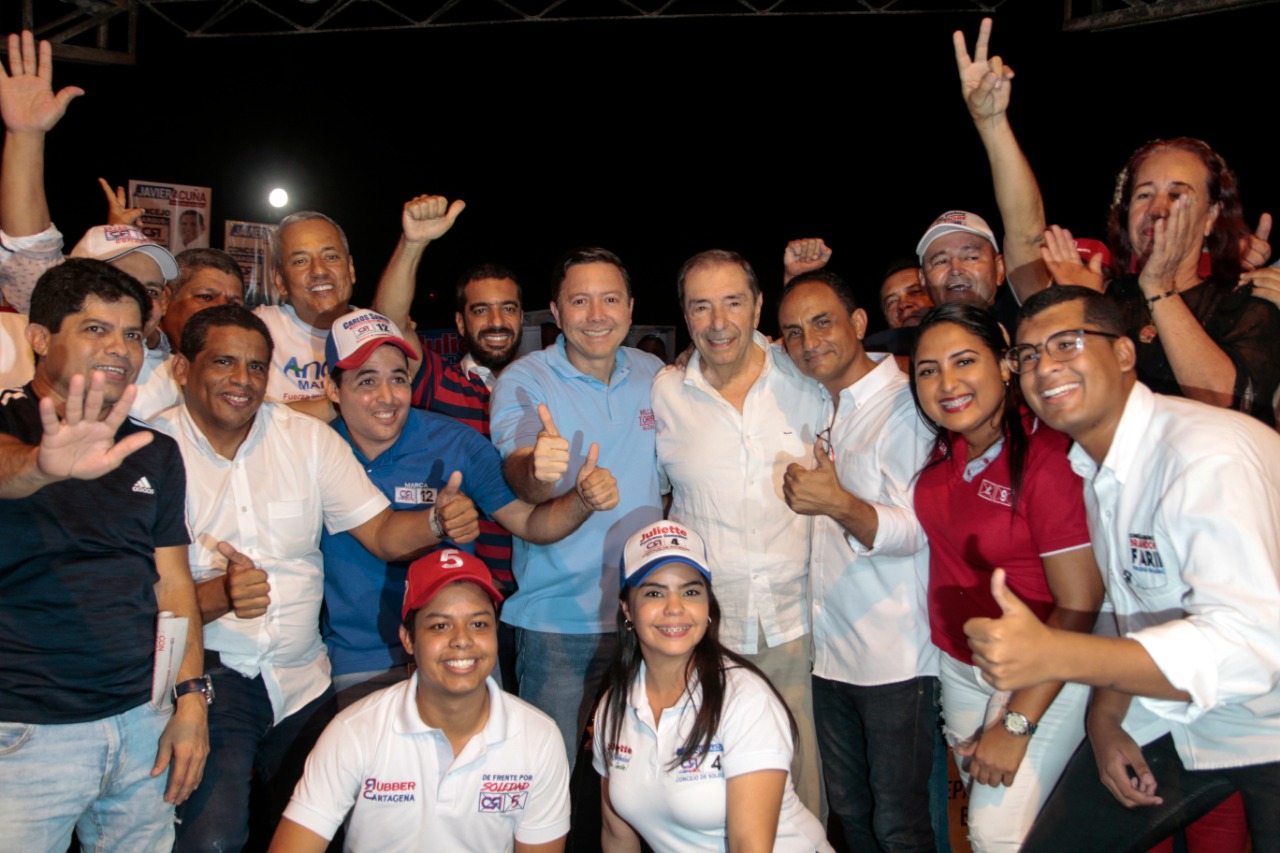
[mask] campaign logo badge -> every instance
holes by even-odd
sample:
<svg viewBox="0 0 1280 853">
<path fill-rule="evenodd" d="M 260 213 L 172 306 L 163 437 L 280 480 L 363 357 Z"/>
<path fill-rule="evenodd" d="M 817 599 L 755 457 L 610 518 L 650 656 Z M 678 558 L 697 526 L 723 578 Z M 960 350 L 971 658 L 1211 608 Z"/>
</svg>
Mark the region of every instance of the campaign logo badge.
<svg viewBox="0 0 1280 853">
<path fill-rule="evenodd" d="M 988 480 L 983 479 L 980 485 L 979 492 L 980 497 L 991 502 L 1007 507 L 1012 506 L 1012 491 L 1011 487 L 998 484 Z"/>
<path fill-rule="evenodd" d="M 482 774 L 481 789 L 479 793 L 478 812 L 505 813 L 525 810 L 533 779 L 532 774 Z"/>
</svg>

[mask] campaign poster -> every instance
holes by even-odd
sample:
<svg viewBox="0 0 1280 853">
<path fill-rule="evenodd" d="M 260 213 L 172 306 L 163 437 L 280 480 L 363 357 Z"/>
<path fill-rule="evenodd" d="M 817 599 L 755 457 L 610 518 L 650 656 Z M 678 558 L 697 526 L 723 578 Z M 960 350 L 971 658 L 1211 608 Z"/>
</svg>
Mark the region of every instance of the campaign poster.
<svg viewBox="0 0 1280 853">
<path fill-rule="evenodd" d="M 279 304 L 279 299 L 269 275 L 271 243 L 276 226 L 267 224 L 233 220 L 225 222 L 224 239 L 224 251 L 235 259 L 241 266 L 246 286 L 246 304 L 250 306 Z"/>
<path fill-rule="evenodd" d="M 208 248 L 211 219 L 211 188 L 149 181 L 129 180 L 129 206 L 145 210 L 137 224 L 148 238 L 166 247 L 175 255 L 188 248 Z"/>
</svg>

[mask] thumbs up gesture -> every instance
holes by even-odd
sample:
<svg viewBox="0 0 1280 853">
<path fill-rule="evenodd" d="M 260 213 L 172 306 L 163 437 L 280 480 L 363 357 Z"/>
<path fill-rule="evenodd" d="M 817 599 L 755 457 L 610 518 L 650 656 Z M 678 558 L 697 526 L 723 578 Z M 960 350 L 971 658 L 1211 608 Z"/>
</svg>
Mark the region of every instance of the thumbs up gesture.
<svg viewBox="0 0 1280 853">
<path fill-rule="evenodd" d="M 976 664 L 982 671 L 985 679 L 997 689 L 1016 690 L 1054 679 L 1048 668 L 1048 658 L 1052 652 L 1053 634 L 1018 597 L 1007 588 L 1005 570 L 995 569 L 991 583 L 992 595 L 1003 612 L 1000 618 L 975 618 L 967 620 L 963 627 Z"/>
<path fill-rule="evenodd" d="M 227 559 L 226 575 L 227 597 L 236 616 L 241 619 L 252 619 L 266 614 L 270 603 L 270 586 L 267 573 L 255 565 L 251 559 L 239 552 L 229 542 L 221 541 L 216 546 L 219 553 Z"/>
<path fill-rule="evenodd" d="M 816 467 L 810 470 L 797 463 L 790 464 L 784 474 L 783 491 L 784 498 L 792 511 L 802 515 L 821 515 L 828 514 L 843 502 L 847 494 L 840 484 L 827 442 L 820 440 L 815 443 L 814 452 Z"/>
<path fill-rule="evenodd" d="M 534 476 L 539 482 L 556 483 L 568 469 L 570 444 L 568 440 L 560 436 L 548 407 L 544 404 L 539 404 L 537 410 L 543 429 L 538 435 L 534 449 Z"/>
<path fill-rule="evenodd" d="M 471 499 L 461 492 L 462 475 L 460 471 L 453 471 L 445 487 L 438 493 L 434 508 L 438 520 L 448 539 L 456 544 L 466 544 L 478 538 L 478 513 Z"/>
<path fill-rule="evenodd" d="M 599 447 L 598 443 L 592 443 L 585 462 L 578 472 L 577 481 L 577 491 L 584 504 L 593 511 L 605 511 L 615 508 L 619 502 L 619 494 L 616 481 L 609 469 L 598 467 Z"/>
</svg>

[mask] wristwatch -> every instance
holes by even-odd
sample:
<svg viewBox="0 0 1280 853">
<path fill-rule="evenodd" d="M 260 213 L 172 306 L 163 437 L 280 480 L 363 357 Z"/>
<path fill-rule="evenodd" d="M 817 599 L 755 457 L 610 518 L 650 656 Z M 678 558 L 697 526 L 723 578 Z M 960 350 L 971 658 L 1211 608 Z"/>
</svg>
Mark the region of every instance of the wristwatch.
<svg viewBox="0 0 1280 853">
<path fill-rule="evenodd" d="M 190 693 L 197 692 L 203 693 L 207 705 L 212 705 L 215 695 L 211 677 L 207 674 L 198 677 L 176 684 L 173 691 L 173 697 L 176 704 L 177 699 Z"/>
<path fill-rule="evenodd" d="M 1003 720 L 1003 724 L 1006 731 L 1013 735 L 1028 737 L 1034 734 L 1037 728 L 1037 724 L 1032 722 L 1023 714 L 1006 708 Z"/>
</svg>

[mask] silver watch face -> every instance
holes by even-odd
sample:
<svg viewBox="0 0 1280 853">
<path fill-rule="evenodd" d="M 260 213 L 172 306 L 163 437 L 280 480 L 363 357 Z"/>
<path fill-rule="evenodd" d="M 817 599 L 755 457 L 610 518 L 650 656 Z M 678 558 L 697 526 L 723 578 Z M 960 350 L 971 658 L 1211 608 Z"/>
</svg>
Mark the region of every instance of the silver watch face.
<svg viewBox="0 0 1280 853">
<path fill-rule="evenodd" d="M 1027 718 L 1019 712 L 1011 711 L 1007 711 L 1003 719 L 1003 723 L 1006 730 L 1012 734 L 1023 736 L 1028 735 L 1033 731 L 1033 726 Z"/>
</svg>

